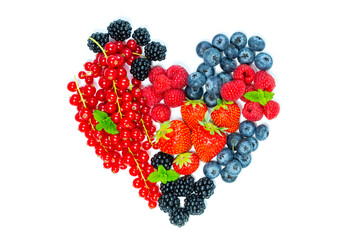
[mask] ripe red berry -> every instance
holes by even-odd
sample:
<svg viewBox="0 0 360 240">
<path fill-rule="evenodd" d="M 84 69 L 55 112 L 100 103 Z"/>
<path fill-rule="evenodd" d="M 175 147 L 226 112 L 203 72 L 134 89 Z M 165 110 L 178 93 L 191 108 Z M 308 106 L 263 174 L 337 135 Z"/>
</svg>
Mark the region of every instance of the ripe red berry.
<svg viewBox="0 0 360 240">
<path fill-rule="evenodd" d="M 86 108 L 84 109 L 82 109 L 79 113 L 80 116 L 84 121 L 88 121 L 92 116 L 92 111 Z"/>
<path fill-rule="evenodd" d="M 116 85 L 118 88 L 123 89 L 127 89 L 129 87 L 130 83 L 128 78 L 126 77 L 122 77 L 118 79 Z"/>
<path fill-rule="evenodd" d="M 111 42 L 107 42 L 104 47 L 105 52 L 109 55 L 115 54 L 117 51 L 117 45 L 115 43 Z"/>
<path fill-rule="evenodd" d="M 157 104 L 152 108 L 151 112 L 151 116 L 154 121 L 157 121 L 162 123 L 169 120 L 171 115 L 171 111 L 169 107 L 167 105 L 163 104 Z"/>
<path fill-rule="evenodd" d="M 264 107 L 264 114 L 267 119 L 271 120 L 277 117 L 279 113 L 280 109 L 280 105 L 276 102 L 271 100 L 272 101 L 267 102 L 267 103 Z"/>
<path fill-rule="evenodd" d="M 77 89 L 76 83 L 73 81 L 72 81 L 68 83 L 67 88 L 70 92 L 75 92 Z"/>
<path fill-rule="evenodd" d="M 81 99 L 80 95 L 76 94 L 73 94 L 70 98 L 69 102 L 70 102 L 71 105 L 75 106 L 79 105 L 78 104 L 81 100 Z"/>
<path fill-rule="evenodd" d="M 258 121 L 262 119 L 263 115 L 263 108 L 261 104 L 256 102 L 247 102 L 244 106 L 242 113 L 245 118 L 250 121 Z"/>
</svg>

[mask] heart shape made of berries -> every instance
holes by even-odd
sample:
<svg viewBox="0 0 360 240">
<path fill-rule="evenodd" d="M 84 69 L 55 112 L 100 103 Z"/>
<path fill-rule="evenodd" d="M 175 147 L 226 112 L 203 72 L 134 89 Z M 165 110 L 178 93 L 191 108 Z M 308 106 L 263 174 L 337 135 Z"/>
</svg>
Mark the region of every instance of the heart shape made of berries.
<svg viewBox="0 0 360 240">
<path fill-rule="evenodd" d="M 75 119 L 79 124 L 79 131 L 85 134 L 89 146 L 94 147 L 96 155 L 102 159 L 104 169 L 110 169 L 115 174 L 122 170 L 129 169 L 129 174 L 134 177 L 133 186 L 139 190 L 139 195 L 147 201 L 150 208 L 158 208 L 169 215 L 170 222 L 179 227 L 184 226 L 191 215 L 201 215 L 206 209 L 205 200 L 211 197 L 215 189 L 215 178 L 220 176 L 223 181 L 230 183 L 234 182 L 241 171 L 251 163 L 251 152 L 257 150 L 259 143 L 268 137 L 269 130 L 266 124 L 255 124 L 265 116 L 269 120 L 276 118 L 280 109 L 279 104 L 273 100 L 275 84 L 275 80 L 268 72 L 273 63 L 271 56 L 263 51 L 265 44 L 264 40 L 256 35 L 248 39 L 244 33 L 236 32 L 229 38 L 223 34 L 215 35 L 211 42 L 203 41 L 196 46 L 196 54 L 205 61 L 198 66 L 196 72 L 190 73 L 182 66 L 174 65 L 166 69 L 159 65 L 153 66 L 153 62 L 165 60 L 167 47 L 159 42 L 152 42 L 147 28 L 137 28 L 134 32 L 129 22 L 120 19 L 109 24 L 106 33 L 95 32 L 89 37 L 87 46 L 96 54 L 95 59 L 84 64 L 84 68 L 67 86 L 68 90 L 73 93 L 69 103 L 77 108 Z M 205 176 L 196 180 L 192 174 L 199 170 L 200 162 L 204 162 L 203 171 Z M 170 120 L 172 110 L 180 109 L 182 120 Z M 149 149 L 158 150 L 150 159 Z M 144 88 L 142 83 L 148 79 L 150 84 Z M 185 197 L 184 206 L 181 206 L 180 197 Z M 216 73 L 216 66 L 221 67 L 221 73 Z M 241 114 L 246 120 L 240 122 Z M 240 101 L 245 104 L 242 108 Z"/>
</svg>

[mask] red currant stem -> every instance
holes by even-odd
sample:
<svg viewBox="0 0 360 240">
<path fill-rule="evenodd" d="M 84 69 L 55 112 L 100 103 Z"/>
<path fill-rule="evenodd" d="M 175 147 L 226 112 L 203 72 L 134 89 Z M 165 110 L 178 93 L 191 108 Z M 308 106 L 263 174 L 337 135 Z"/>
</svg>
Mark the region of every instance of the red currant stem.
<svg viewBox="0 0 360 240">
<path fill-rule="evenodd" d="M 117 97 L 116 102 L 118 107 L 118 111 L 120 115 L 121 119 L 123 117 L 122 113 L 121 113 L 119 101 L 119 97 L 117 93 L 117 89 L 116 86 L 115 81 L 113 81 L 113 85 L 114 91 Z"/>
<path fill-rule="evenodd" d="M 146 188 L 148 189 L 149 193 L 150 195 L 150 191 L 149 188 L 150 189 L 147 184 L 146 182 L 146 178 L 144 176 L 142 172 L 144 171 L 141 169 L 139 164 L 134 155 L 129 147 L 128 146 L 128 150 L 133 157 L 135 162 L 136 162 L 137 166 L 138 169 L 141 175 L 141 177 L 144 182 Z"/>
<path fill-rule="evenodd" d="M 137 55 L 144 58 L 148 58 L 147 57 L 138 53 L 132 52 L 132 54 Z"/>
<path fill-rule="evenodd" d="M 142 118 L 141 118 L 140 122 L 141 121 L 145 131 L 147 137 L 149 142 L 150 142 L 150 143 L 153 148 L 153 144 L 149 136 L 146 128 L 144 122 Z"/>
<path fill-rule="evenodd" d="M 76 76 L 74 76 L 77 89 L 78 92 L 81 98 L 81 100 L 84 106 L 84 108 L 87 108 L 83 97 L 81 92 L 79 88 L 79 85 L 78 85 Z"/>
<path fill-rule="evenodd" d="M 105 57 L 108 58 L 107 54 L 106 53 L 106 52 L 98 42 L 94 39 L 90 37 L 88 38 L 93 41 L 102 51 L 103 52 Z"/>
<path fill-rule="evenodd" d="M 97 140 L 99 140 L 100 146 L 102 146 L 107 153 L 108 151 L 106 148 L 101 142 L 100 138 Z"/>
</svg>

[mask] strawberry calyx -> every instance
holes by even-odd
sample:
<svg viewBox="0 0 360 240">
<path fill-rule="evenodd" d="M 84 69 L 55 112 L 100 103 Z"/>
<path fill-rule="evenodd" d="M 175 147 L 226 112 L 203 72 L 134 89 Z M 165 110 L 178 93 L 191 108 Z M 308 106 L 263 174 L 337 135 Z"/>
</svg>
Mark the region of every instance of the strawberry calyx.
<svg viewBox="0 0 360 240">
<path fill-rule="evenodd" d="M 165 138 L 163 139 L 169 140 L 169 138 L 165 135 L 173 131 L 174 130 L 169 127 L 171 127 L 171 123 L 170 121 L 166 121 L 160 125 L 160 129 L 156 132 L 155 137 L 155 142 L 158 143 L 158 140 L 159 142 L 160 138 Z"/>
<path fill-rule="evenodd" d="M 180 154 L 174 159 L 174 164 L 176 164 L 180 169 L 184 166 L 188 166 L 186 165 L 191 164 L 192 160 L 190 159 L 193 153 L 189 152 L 184 153 Z"/>
<path fill-rule="evenodd" d="M 211 135 L 214 135 L 216 133 L 220 135 L 221 136 L 222 134 L 220 133 L 224 133 L 228 128 L 224 127 L 219 127 L 212 122 L 210 120 L 210 116 L 208 112 L 206 112 L 205 117 L 203 121 L 199 121 L 199 123 L 205 130 L 209 131 Z"/>
<path fill-rule="evenodd" d="M 217 101 L 217 105 L 214 107 L 213 111 L 215 110 L 219 110 L 221 108 L 225 108 L 223 109 L 228 110 L 228 106 L 226 105 L 230 105 L 235 103 L 232 101 L 226 101 L 225 99 L 221 100 L 218 97 Z"/>
<path fill-rule="evenodd" d="M 185 104 L 185 105 L 189 105 L 191 104 L 194 109 L 197 105 L 201 106 L 204 106 L 205 103 L 202 99 L 198 100 L 193 100 L 187 99 L 186 103 Z"/>
</svg>

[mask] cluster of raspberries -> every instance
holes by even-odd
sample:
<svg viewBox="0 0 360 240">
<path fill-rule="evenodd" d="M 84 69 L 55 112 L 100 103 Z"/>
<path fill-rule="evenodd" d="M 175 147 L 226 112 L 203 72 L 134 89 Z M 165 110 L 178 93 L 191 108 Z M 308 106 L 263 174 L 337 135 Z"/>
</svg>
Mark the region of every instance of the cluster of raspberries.
<svg viewBox="0 0 360 240">
<path fill-rule="evenodd" d="M 162 122 L 167 121 L 170 119 L 171 112 L 170 108 L 180 107 L 186 99 L 185 93 L 183 89 L 187 84 L 187 79 L 189 75 L 185 68 L 181 66 L 177 65 L 173 65 L 166 70 L 160 66 L 156 66 L 151 69 L 149 75 L 149 80 L 152 85 L 147 86 L 143 89 L 142 94 L 146 99 L 149 106 L 153 106 L 151 112 L 151 116 L 154 121 Z M 165 103 L 160 103 L 163 99 Z"/>
</svg>

